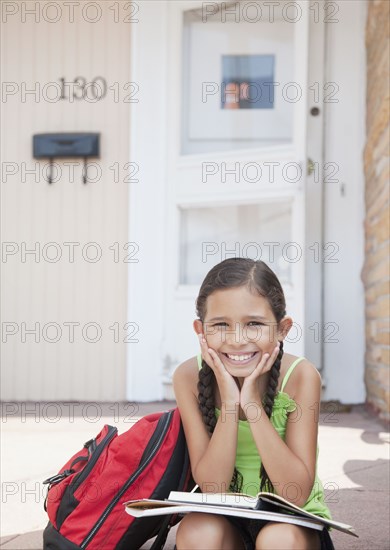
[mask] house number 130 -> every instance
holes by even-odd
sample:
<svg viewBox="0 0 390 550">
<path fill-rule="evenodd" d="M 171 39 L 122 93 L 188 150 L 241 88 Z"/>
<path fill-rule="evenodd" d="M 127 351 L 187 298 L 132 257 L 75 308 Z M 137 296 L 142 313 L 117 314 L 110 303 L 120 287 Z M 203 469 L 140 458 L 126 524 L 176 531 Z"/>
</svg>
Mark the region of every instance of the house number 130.
<svg viewBox="0 0 390 550">
<path fill-rule="evenodd" d="M 86 78 L 78 76 L 71 82 L 67 81 L 63 77 L 59 79 L 61 83 L 61 94 L 60 99 L 66 100 L 67 99 L 71 101 L 84 99 L 91 102 L 96 102 L 105 97 L 107 93 L 107 85 L 106 80 L 102 77 L 95 77 L 91 82 L 87 82 Z"/>
</svg>

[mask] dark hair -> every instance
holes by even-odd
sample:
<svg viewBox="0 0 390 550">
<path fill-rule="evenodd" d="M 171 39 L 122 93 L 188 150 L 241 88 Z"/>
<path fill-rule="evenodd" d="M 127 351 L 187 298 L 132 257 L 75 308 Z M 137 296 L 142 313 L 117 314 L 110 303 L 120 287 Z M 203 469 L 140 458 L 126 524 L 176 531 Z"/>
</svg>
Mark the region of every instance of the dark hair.
<svg viewBox="0 0 390 550">
<path fill-rule="evenodd" d="M 262 296 L 267 299 L 277 323 L 286 315 L 286 307 L 284 294 L 280 283 L 274 272 L 262 261 L 256 261 L 251 259 L 238 257 L 227 259 L 216 265 L 208 272 L 201 286 L 196 302 L 196 314 L 203 324 L 206 314 L 207 299 L 214 291 L 225 289 L 245 286 L 250 291 Z M 198 391 L 198 401 L 203 420 L 210 434 L 213 433 L 217 421 L 215 413 L 215 401 L 214 394 L 216 382 L 214 373 L 210 366 L 202 358 L 202 367 L 199 372 Z M 274 402 L 283 354 L 283 343 L 281 340 L 279 353 L 270 371 L 268 385 L 263 401 L 265 413 L 270 419 Z M 260 480 L 260 491 L 264 490 L 273 491 L 273 486 L 262 462 L 259 474 Z M 242 492 L 243 475 L 235 468 L 229 489 L 234 492 Z"/>
</svg>

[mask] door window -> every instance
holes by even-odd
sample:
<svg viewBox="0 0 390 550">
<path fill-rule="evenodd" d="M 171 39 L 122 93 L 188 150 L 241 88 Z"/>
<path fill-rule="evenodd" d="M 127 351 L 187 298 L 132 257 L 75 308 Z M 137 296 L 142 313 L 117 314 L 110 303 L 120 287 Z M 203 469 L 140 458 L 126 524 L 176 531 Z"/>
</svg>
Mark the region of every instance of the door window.
<svg viewBox="0 0 390 550">
<path fill-rule="evenodd" d="M 189 154 L 250 148 L 291 143 L 293 136 L 293 106 L 301 92 L 294 80 L 294 38 L 295 26 L 276 9 L 272 20 L 266 16 L 266 9 L 260 20 L 248 3 L 237 3 L 236 12 L 229 11 L 224 6 L 213 15 L 204 10 L 186 10 L 183 15 L 182 96 L 182 125 L 181 154 Z"/>
<path fill-rule="evenodd" d="M 217 263 L 228 257 L 240 256 L 265 261 L 276 274 L 283 285 L 291 285 L 291 266 L 301 253 L 290 239 L 292 214 L 290 201 L 283 200 L 256 204 L 248 204 L 214 207 L 180 209 L 180 266 L 179 285 L 200 285 L 207 272 Z"/>
</svg>

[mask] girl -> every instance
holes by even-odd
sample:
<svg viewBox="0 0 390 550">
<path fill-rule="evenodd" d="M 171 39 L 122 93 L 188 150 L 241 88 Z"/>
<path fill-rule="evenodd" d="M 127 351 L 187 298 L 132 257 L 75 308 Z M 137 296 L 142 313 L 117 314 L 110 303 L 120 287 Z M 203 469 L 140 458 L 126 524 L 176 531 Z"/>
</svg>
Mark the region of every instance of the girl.
<svg viewBox="0 0 390 550">
<path fill-rule="evenodd" d="M 183 363 L 174 372 L 173 387 L 180 412 L 189 452 L 193 478 L 203 492 L 241 492 L 255 496 L 261 489 L 274 492 L 313 513 L 330 518 L 330 513 L 324 501 L 323 488 L 316 474 L 318 418 L 321 387 L 321 378 L 314 365 L 304 358 L 284 353 L 283 342 L 294 321 L 287 315 L 283 290 L 275 274 L 264 262 L 243 258 L 230 258 L 213 267 L 203 281 L 196 303 L 197 318 L 193 326 L 199 338 L 201 353 Z M 328 530 L 319 531 L 290 524 L 270 522 L 202 513 L 188 513 L 178 525 L 176 542 L 177 550 L 241 550 L 266 549 L 289 550 L 298 549 L 323 550 L 333 549 Z"/>
</svg>

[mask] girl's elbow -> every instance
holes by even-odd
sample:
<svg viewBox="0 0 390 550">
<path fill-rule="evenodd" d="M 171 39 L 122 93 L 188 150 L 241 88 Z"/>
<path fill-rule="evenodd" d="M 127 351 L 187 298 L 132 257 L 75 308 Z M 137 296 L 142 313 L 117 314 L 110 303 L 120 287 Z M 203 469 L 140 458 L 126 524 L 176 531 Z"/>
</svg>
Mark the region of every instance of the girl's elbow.
<svg viewBox="0 0 390 550">
<path fill-rule="evenodd" d="M 202 493 L 224 493 L 228 492 L 229 484 L 223 480 L 219 480 L 215 479 L 211 480 L 210 477 L 206 477 L 199 472 L 199 470 L 192 471 L 192 476 L 195 482 L 199 487 Z"/>
<path fill-rule="evenodd" d="M 290 483 L 288 483 L 279 495 L 288 500 L 293 504 L 298 507 L 303 508 L 310 496 L 312 489 L 312 483 L 309 488 L 309 486 L 304 486 L 301 484 L 294 484 L 294 492 Z"/>
<path fill-rule="evenodd" d="M 301 508 L 303 508 L 307 501 L 309 497 L 309 495 L 308 495 L 305 497 L 297 499 L 298 500 L 294 502 L 295 505 Z"/>
<path fill-rule="evenodd" d="M 299 492 L 298 496 L 297 494 L 297 500 L 293 503 L 297 506 L 303 508 L 304 506 L 307 502 L 310 496 L 312 490 L 313 484 L 310 484 L 310 487 L 308 487 Z"/>
<path fill-rule="evenodd" d="M 306 468 L 302 473 L 301 481 L 296 485 L 296 492 L 295 499 L 293 503 L 297 506 L 303 508 L 310 496 L 313 488 L 315 479 L 313 474 L 308 472 Z"/>
<path fill-rule="evenodd" d="M 226 487 L 224 483 L 219 484 L 221 483 L 215 482 L 208 481 L 204 482 L 199 485 L 202 493 L 225 493 L 226 491 L 225 489 Z"/>
</svg>

